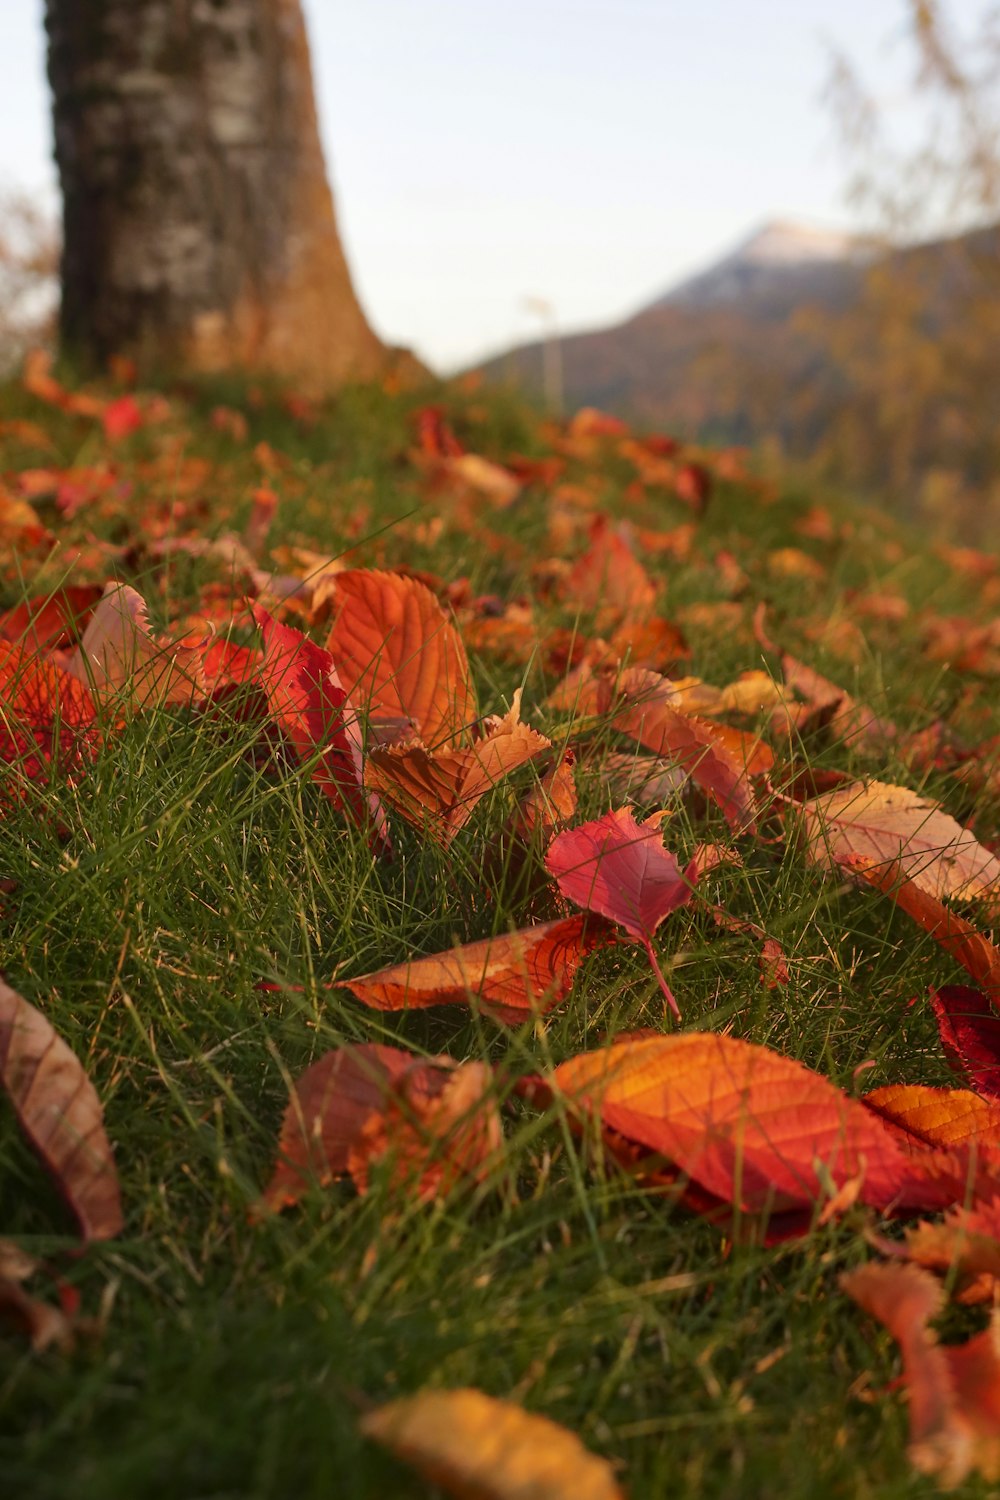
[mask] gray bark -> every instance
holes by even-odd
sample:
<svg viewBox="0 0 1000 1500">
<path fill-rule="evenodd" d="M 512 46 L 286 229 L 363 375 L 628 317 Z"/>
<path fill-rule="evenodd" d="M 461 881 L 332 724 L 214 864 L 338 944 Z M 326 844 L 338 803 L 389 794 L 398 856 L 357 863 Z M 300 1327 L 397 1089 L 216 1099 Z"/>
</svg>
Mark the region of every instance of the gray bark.
<svg viewBox="0 0 1000 1500">
<path fill-rule="evenodd" d="M 357 303 L 338 235 L 318 132 L 308 49 L 299 0 L 45 0 L 56 151 L 64 198 L 62 337 L 66 347 L 95 359 L 128 352 L 147 366 L 219 369 L 234 366 L 291 376 L 314 388 L 330 388 L 349 378 L 370 376 L 382 367 L 384 352 Z"/>
</svg>

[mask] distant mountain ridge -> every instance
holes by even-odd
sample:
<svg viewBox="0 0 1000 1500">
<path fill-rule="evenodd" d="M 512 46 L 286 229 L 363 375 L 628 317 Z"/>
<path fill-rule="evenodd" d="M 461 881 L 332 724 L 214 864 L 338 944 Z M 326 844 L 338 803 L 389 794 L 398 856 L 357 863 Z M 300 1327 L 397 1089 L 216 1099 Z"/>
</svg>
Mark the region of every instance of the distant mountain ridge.
<svg viewBox="0 0 1000 1500">
<path fill-rule="evenodd" d="M 619 325 L 560 339 L 564 399 L 568 409 L 591 404 L 633 420 L 684 436 L 745 444 L 773 432 L 796 447 L 810 441 L 825 406 L 816 389 L 825 384 L 822 354 L 800 324 L 804 308 L 836 316 L 856 304 L 862 290 L 866 258 L 860 241 L 836 232 L 780 220 L 764 225 L 714 265 L 674 286 Z M 543 343 L 516 347 L 478 367 L 487 377 L 541 393 L 544 389 Z M 788 391 L 798 392 L 793 414 L 787 400 Z"/>
<path fill-rule="evenodd" d="M 674 286 L 649 306 L 678 305 L 709 306 L 771 291 L 790 280 L 808 285 L 813 277 L 836 264 L 862 262 L 866 257 L 864 242 L 844 232 L 788 220 L 776 220 L 766 223 L 720 260 Z"/>
</svg>

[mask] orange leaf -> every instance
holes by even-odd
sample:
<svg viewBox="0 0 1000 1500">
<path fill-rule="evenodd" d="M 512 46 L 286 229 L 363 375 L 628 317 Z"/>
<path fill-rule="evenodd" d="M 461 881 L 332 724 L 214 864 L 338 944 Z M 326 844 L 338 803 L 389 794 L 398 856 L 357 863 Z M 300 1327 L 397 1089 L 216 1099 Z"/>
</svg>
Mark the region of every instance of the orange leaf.
<svg viewBox="0 0 1000 1500">
<path fill-rule="evenodd" d="M 458 1065 L 444 1056 L 424 1062 L 405 1050 L 373 1044 L 361 1044 L 328 1052 L 301 1075 L 294 1085 L 282 1125 L 277 1166 L 254 1213 L 279 1210 L 298 1201 L 314 1182 L 322 1186 L 350 1171 L 360 1191 L 366 1192 L 370 1165 L 393 1151 L 393 1181 L 411 1186 L 415 1168 L 420 1171 L 416 1191 L 423 1197 L 437 1195 L 447 1175 L 460 1171 L 478 1177 L 501 1142 L 495 1105 L 487 1095 L 489 1072 L 480 1064 Z"/>
<path fill-rule="evenodd" d="M 374 749 L 367 759 L 366 784 L 435 840 L 447 845 L 468 821 L 482 797 L 512 771 L 552 747 L 549 740 L 519 721 L 520 693 L 518 689 L 511 710 L 504 718 L 495 721 L 486 734 L 470 747 L 435 752 L 418 743 Z"/>
<path fill-rule="evenodd" d="M 861 1201 L 881 1208 L 895 1201 L 914 1164 L 884 1125 L 858 1101 L 850 1099 L 825 1078 L 767 1048 L 713 1033 L 687 1033 L 614 1044 L 608 1049 L 571 1058 L 554 1070 L 554 1082 L 573 1104 L 598 1111 L 603 1124 L 669 1160 L 715 1196 L 750 1213 L 772 1213 L 819 1204 L 829 1191 L 861 1176 Z"/>
<path fill-rule="evenodd" d="M 947 1488 L 955 1486 L 976 1470 L 988 1480 L 1000 1479 L 1000 1324 L 996 1322 L 963 1344 L 942 1347 L 928 1324 L 944 1310 L 944 1291 L 929 1273 L 913 1265 L 871 1263 L 841 1278 L 842 1289 L 888 1329 L 901 1348 L 904 1381 L 909 1394 L 910 1434 L 909 1457 L 922 1473 L 936 1474 Z"/>
<path fill-rule="evenodd" d="M 883 1252 L 944 1273 L 956 1272 L 964 1284 L 955 1299 L 964 1304 L 986 1301 L 993 1302 L 996 1283 L 1000 1275 L 1000 1199 L 994 1197 L 970 1207 L 956 1205 L 945 1216 L 943 1222 L 923 1222 L 906 1231 L 905 1246 L 894 1240 L 876 1242 Z"/>
<path fill-rule="evenodd" d="M 968 1090 L 951 1090 L 915 1084 L 902 1084 L 879 1088 L 865 1095 L 862 1102 L 898 1133 L 904 1143 L 921 1147 L 951 1148 L 976 1144 L 1000 1146 L 1000 1102 L 987 1101 Z"/>
<path fill-rule="evenodd" d="M 443 1197 L 464 1178 L 483 1183 L 499 1160 L 503 1139 L 498 1111 L 492 1093 L 492 1070 L 482 1062 L 457 1063 L 442 1056 L 430 1063 L 415 1063 L 389 1092 L 382 1112 L 369 1118 L 350 1148 L 348 1167 L 359 1193 L 367 1193 L 371 1166 L 386 1160 L 394 1188 L 412 1193 L 424 1202 Z"/>
<path fill-rule="evenodd" d="M 460 738 L 476 719 L 477 711 L 467 658 L 461 638 L 430 590 L 411 576 L 371 570 L 353 570 L 338 574 L 335 581 L 336 616 L 327 644 L 345 688 L 354 701 L 365 708 L 373 720 L 410 721 L 422 742 L 433 748 Z"/>
<path fill-rule="evenodd" d="M 608 1463 L 589 1452 L 573 1434 L 544 1417 L 528 1413 L 511 1402 L 495 1399 L 473 1389 L 428 1390 L 367 1412 L 360 1424 L 363 1433 L 386 1448 L 448 1494 L 463 1500 L 624 1500 Z"/>
<path fill-rule="evenodd" d="M 418 958 L 366 975 L 338 982 L 368 1006 L 381 1010 L 413 1009 L 448 1003 L 468 1004 L 472 995 L 501 1019 L 517 1024 L 533 1013 L 549 1009 L 568 995 L 580 964 L 589 952 L 609 939 L 601 925 L 576 916 L 465 944 L 432 956 Z"/>
<path fill-rule="evenodd" d="M 39 1011 L 0 979 L 0 1078 L 24 1131 L 49 1170 L 76 1217 L 84 1240 L 108 1239 L 118 1234 L 122 1226 L 119 1187 L 112 1152 L 104 1127 L 102 1105 L 79 1060 Z"/>
<path fill-rule="evenodd" d="M 672 704 L 673 690 L 669 681 L 638 669 L 623 675 L 621 687 L 625 703 L 614 712 L 613 726 L 636 739 L 656 756 L 670 759 L 688 772 L 693 780 L 716 801 L 734 831 L 754 832 L 756 825 L 756 805 L 749 777 L 768 771 L 774 760 L 769 750 L 751 735 L 681 712 Z"/>
<path fill-rule="evenodd" d="M 950 910 L 939 900 L 911 880 L 902 878 L 898 865 L 875 861 L 863 855 L 851 855 L 843 861 L 843 868 L 889 896 L 969 972 L 990 998 L 1000 1002 L 1000 951 L 974 925 Z"/>
</svg>

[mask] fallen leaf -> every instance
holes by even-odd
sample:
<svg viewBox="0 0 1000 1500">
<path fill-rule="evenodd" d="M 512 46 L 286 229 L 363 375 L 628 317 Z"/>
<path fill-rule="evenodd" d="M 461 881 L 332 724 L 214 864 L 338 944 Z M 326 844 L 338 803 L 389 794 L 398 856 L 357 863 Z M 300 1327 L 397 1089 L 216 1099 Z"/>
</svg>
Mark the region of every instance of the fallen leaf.
<svg viewBox="0 0 1000 1500">
<path fill-rule="evenodd" d="M 150 629 L 145 600 L 130 586 L 111 583 L 106 588 L 89 621 L 78 648 L 67 661 L 67 671 L 88 687 L 99 702 L 117 702 L 124 694 L 132 705 L 139 708 L 162 703 L 190 703 L 205 692 L 198 653 L 185 645 L 157 640 Z"/>
<path fill-rule="evenodd" d="M 920 1472 L 936 1475 L 946 1487 L 953 1487 L 975 1471 L 990 1481 L 1000 1478 L 1000 1325 L 995 1318 L 988 1328 L 962 1344 L 941 1345 L 929 1323 L 944 1311 L 944 1293 L 934 1277 L 916 1265 L 871 1263 L 840 1278 L 843 1291 L 886 1327 L 901 1349 L 904 1382 L 909 1396 L 910 1434 L 909 1459 Z"/>
<path fill-rule="evenodd" d="M 432 749 L 451 743 L 467 733 L 478 715 L 467 657 L 461 638 L 430 590 L 417 580 L 401 574 L 371 570 L 351 570 L 335 576 L 335 618 L 327 644 L 346 692 L 373 720 L 408 721 L 424 744 Z"/>
<path fill-rule="evenodd" d="M 540 777 L 538 782 L 521 797 L 508 822 L 508 831 L 526 845 L 536 839 L 542 844 L 547 844 L 553 835 L 568 823 L 577 812 L 577 794 L 573 769 L 574 755 L 570 750 Z"/>
<path fill-rule="evenodd" d="M 801 1064 L 764 1047 L 714 1033 L 685 1033 L 616 1043 L 606 1049 L 573 1057 L 555 1068 L 552 1082 L 573 1106 L 597 1113 L 603 1125 L 669 1161 L 718 1199 L 756 1215 L 809 1209 L 824 1202 L 831 1191 L 861 1176 L 861 1201 L 885 1209 L 913 1177 L 914 1160 L 871 1111 Z"/>
<path fill-rule="evenodd" d="M 989 998 L 995 998 L 1000 1005 L 1000 951 L 972 924 L 952 911 L 912 880 L 903 878 L 897 864 L 888 864 L 860 855 L 850 855 L 843 862 L 842 868 L 886 894 L 934 938 L 983 988 Z"/>
<path fill-rule="evenodd" d="M 866 784 L 852 782 L 804 804 L 802 809 L 807 829 L 809 857 L 817 864 L 834 869 L 852 855 L 897 866 L 902 877 L 919 890 L 933 897 L 996 902 L 1000 897 L 1000 862 L 981 845 L 972 833 L 943 811 L 938 804 L 910 790 L 876 781 Z"/>
<path fill-rule="evenodd" d="M 652 611 L 656 596 L 656 588 L 645 569 L 635 556 L 621 527 L 612 525 L 605 516 L 597 516 L 590 527 L 590 547 L 569 571 L 561 587 L 561 595 L 568 604 L 595 611 L 598 621 L 615 622 L 642 619 Z"/>
<path fill-rule="evenodd" d="M 360 1194 L 368 1192 L 371 1167 L 385 1162 L 393 1188 L 427 1202 L 444 1197 L 462 1181 L 485 1182 L 500 1159 L 504 1139 L 493 1091 L 493 1072 L 485 1063 L 472 1061 L 457 1065 L 452 1059 L 440 1057 L 428 1063 L 418 1063 L 406 1072 L 389 1092 L 382 1112 L 368 1118 L 349 1151 L 348 1169 Z"/>
<path fill-rule="evenodd" d="M 267 697 L 272 715 L 303 761 L 316 760 L 311 777 L 336 807 L 349 810 L 360 824 L 370 816 L 381 837 L 385 840 L 385 817 L 377 796 L 365 795 L 361 732 L 356 712 L 339 679 L 331 655 L 292 627 L 280 625 L 257 605 L 252 613 L 263 634 L 264 651 L 258 666 L 259 680 Z"/>
<path fill-rule="evenodd" d="M 939 1088 L 916 1084 L 898 1084 L 877 1089 L 865 1095 L 862 1102 L 898 1133 L 904 1142 L 921 1147 L 931 1146 L 948 1149 L 976 1144 L 1000 1146 L 1000 1102 L 986 1101 L 971 1091 Z"/>
<path fill-rule="evenodd" d="M 22 646 L 0 641 L 0 759 L 9 764 L 16 764 L 27 781 L 45 780 L 55 759 L 64 775 L 73 773 L 94 758 L 100 746 L 101 738 L 95 723 L 97 708 L 88 689 L 53 661 Z"/>
<path fill-rule="evenodd" d="M 802 721 L 796 722 L 794 716 L 788 716 L 788 722 L 798 733 L 803 734 L 822 724 L 828 724 L 833 733 L 846 744 L 855 745 L 867 750 L 884 749 L 887 742 L 895 738 L 897 731 L 891 722 L 878 716 L 869 706 L 856 700 L 842 688 L 790 654 L 782 653 L 782 667 L 785 683 L 803 698 L 810 712 Z"/>
<path fill-rule="evenodd" d="M 253 1214 L 279 1210 L 298 1202 L 313 1184 L 323 1186 L 350 1172 L 362 1194 L 367 1188 L 371 1165 L 391 1153 L 393 1182 L 433 1198 L 462 1173 L 477 1178 L 488 1169 L 501 1141 L 496 1106 L 489 1093 L 490 1075 L 482 1064 L 458 1064 L 444 1056 L 425 1061 L 402 1049 L 373 1044 L 361 1044 L 329 1051 L 303 1073 L 294 1084 L 282 1124 L 275 1171 Z M 391 1136 L 385 1127 L 391 1117 Z"/>
<path fill-rule="evenodd" d="M 942 1045 L 949 1060 L 958 1071 L 965 1074 L 979 1094 L 1000 1099 L 1000 1015 L 985 994 L 969 986 L 943 986 L 931 992 L 931 1002 L 937 1021 Z"/>
<path fill-rule="evenodd" d="M 568 995 L 580 964 L 591 950 L 610 940 L 602 925 L 577 915 L 466 944 L 441 953 L 414 959 L 362 976 L 337 982 L 364 1003 L 378 1010 L 416 1009 L 439 1004 L 468 1004 L 472 996 L 499 1018 L 517 1025 L 529 1016 L 549 1009 Z"/>
<path fill-rule="evenodd" d="M 669 759 L 690 775 L 691 779 L 714 799 L 735 832 L 755 832 L 757 809 L 749 778 L 769 770 L 774 760 L 769 751 L 754 737 L 678 710 L 671 701 L 673 691 L 668 679 L 656 679 L 656 674 L 637 669 L 622 675 L 620 687 L 623 702 L 613 712 L 612 725 L 635 739 L 658 757 Z"/>
<path fill-rule="evenodd" d="M 471 1388 L 446 1391 L 428 1390 L 369 1411 L 360 1421 L 361 1431 L 413 1467 L 433 1485 L 462 1500 L 625 1500 L 608 1463 L 589 1452 L 575 1435 L 542 1416 L 527 1413 L 512 1402 L 495 1399 Z"/>
<path fill-rule="evenodd" d="M 761 977 L 765 989 L 769 991 L 790 984 L 790 977 L 787 962 L 783 947 L 775 938 L 763 937 L 760 958 Z"/>
<path fill-rule="evenodd" d="M 447 845 L 466 824 L 483 796 L 514 770 L 551 748 L 551 741 L 520 721 L 520 689 L 508 714 L 489 725 L 484 735 L 468 747 L 434 752 L 418 742 L 374 749 L 369 753 L 365 778 L 367 787 L 381 796 L 430 837 Z"/>
<path fill-rule="evenodd" d="M 884 1254 L 911 1261 L 926 1268 L 957 1277 L 959 1282 L 956 1300 L 964 1305 L 996 1301 L 995 1293 L 1000 1275 L 1000 1199 L 994 1197 L 969 1207 L 958 1204 L 945 1214 L 943 1221 L 924 1221 L 906 1231 L 904 1243 L 880 1239 L 874 1242 Z"/>
<path fill-rule="evenodd" d="M 0 979 L 0 1079 L 24 1131 L 45 1164 L 76 1217 L 85 1241 L 113 1238 L 122 1228 L 119 1185 L 110 1143 L 105 1132 L 101 1104 L 77 1057 L 41 1013 L 5 982 Z"/>
<path fill-rule="evenodd" d="M 554 839 L 545 858 L 546 867 L 556 880 L 562 894 L 579 906 L 615 921 L 644 946 L 662 991 L 678 1019 L 680 1014 L 676 1001 L 664 977 L 652 945 L 654 931 L 669 913 L 690 901 L 698 870 L 693 863 L 682 873 L 674 857 L 664 849 L 658 823 L 637 824 L 631 808 L 623 807 L 594 820 L 566 830 Z"/>
</svg>

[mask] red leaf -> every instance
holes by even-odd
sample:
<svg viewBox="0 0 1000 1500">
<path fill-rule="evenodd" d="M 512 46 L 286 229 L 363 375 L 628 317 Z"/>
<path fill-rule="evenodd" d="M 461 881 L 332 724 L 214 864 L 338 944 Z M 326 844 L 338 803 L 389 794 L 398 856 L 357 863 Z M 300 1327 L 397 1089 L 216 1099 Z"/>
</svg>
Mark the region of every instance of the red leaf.
<svg viewBox="0 0 1000 1500">
<path fill-rule="evenodd" d="M 1000 1098 L 1000 1016 L 985 994 L 969 986 L 944 986 L 931 992 L 931 1001 L 937 1021 L 942 1045 L 949 1060 L 956 1069 L 968 1076 L 973 1086 L 980 1094 Z"/>
<path fill-rule="evenodd" d="M 376 796 L 365 793 L 360 727 L 357 716 L 341 684 L 330 654 L 291 627 L 280 625 L 260 606 L 254 606 L 253 615 L 263 634 L 264 652 L 258 671 L 272 714 L 301 758 L 308 761 L 320 753 L 311 776 L 336 807 L 350 811 L 360 825 L 370 815 L 383 839 L 385 835 L 384 813 Z"/>
<path fill-rule="evenodd" d="M 559 834 L 546 855 L 546 867 L 556 879 L 563 896 L 580 906 L 613 920 L 644 945 L 665 996 L 679 1017 L 678 1007 L 661 972 L 652 947 L 652 934 L 670 912 L 690 901 L 698 870 L 692 863 L 683 874 L 673 856 L 664 850 L 658 825 L 637 824 L 630 808 L 625 807 Z"/>
</svg>

